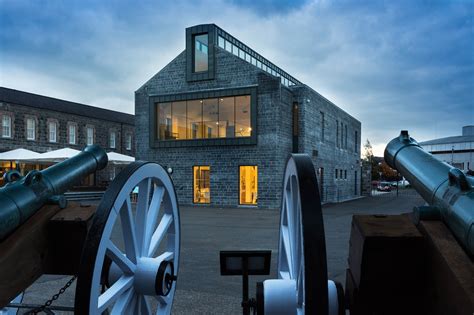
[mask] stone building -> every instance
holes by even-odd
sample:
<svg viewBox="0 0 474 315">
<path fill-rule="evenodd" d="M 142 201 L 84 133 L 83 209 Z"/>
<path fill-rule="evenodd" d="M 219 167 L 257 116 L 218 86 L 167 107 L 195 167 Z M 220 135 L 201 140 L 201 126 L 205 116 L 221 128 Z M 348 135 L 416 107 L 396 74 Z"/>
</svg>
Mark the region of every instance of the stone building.
<svg viewBox="0 0 474 315">
<path fill-rule="evenodd" d="M 422 148 L 432 154 L 440 160 L 449 163 L 455 167 L 465 171 L 474 170 L 474 125 L 462 126 L 462 135 L 458 136 L 453 136 L 430 140 L 419 143 Z"/>
<path fill-rule="evenodd" d="M 307 153 L 311 156 L 318 174 L 322 198 L 327 202 L 336 202 L 360 196 L 360 145 L 361 123 L 343 110 L 214 24 L 207 24 L 186 28 L 186 49 L 135 92 L 135 105 L 137 148 L 136 158 L 158 162 L 171 170 L 180 204 L 202 204 L 214 206 L 250 206 L 275 209 L 280 207 L 283 175 L 287 159 L 291 152 Z"/>
<path fill-rule="evenodd" d="M 104 109 L 16 90 L 3 87 L 0 87 L 0 153 L 18 148 L 22 148 L 41 153 L 67 147 L 81 151 L 87 144 L 99 144 L 108 152 L 115 152 L 133 156 L 135 152 L 134 129 L 134 116 L 129 114 Z M 88 178 L 85 184 L 100 186 L 102 182 L 110 180 L 108 171 L 103 171 Z M 13 166 L 4 161 L 0 167 L 0 174 Z"/>
</svg>

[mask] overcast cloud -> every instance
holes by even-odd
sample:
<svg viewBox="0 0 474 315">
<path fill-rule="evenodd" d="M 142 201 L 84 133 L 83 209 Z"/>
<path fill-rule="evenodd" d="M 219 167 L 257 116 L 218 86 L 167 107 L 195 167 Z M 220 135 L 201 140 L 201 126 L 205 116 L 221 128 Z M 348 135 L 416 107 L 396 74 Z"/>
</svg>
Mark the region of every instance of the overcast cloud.
<svg viewBox="0 0 474 315">
<path fill-rule="evenodd" d="M 134 91 L 184 49 L 184 29 L 195 24 L 215 23 L 294 76 L 319 92 L 362 122 L 362 138 L 371 140 L 377 154 L 381 154 L 386 143 L 403 129 L 408 129 L 418 141 L 460 134 L 462 125 L 474 124 L 474 1 L 284 1 L 225 0 L 207 1 L 12 1 L 0 0 L 0 85 L 21 90 L 131 113 L 134 109 Z"/>
</svg>

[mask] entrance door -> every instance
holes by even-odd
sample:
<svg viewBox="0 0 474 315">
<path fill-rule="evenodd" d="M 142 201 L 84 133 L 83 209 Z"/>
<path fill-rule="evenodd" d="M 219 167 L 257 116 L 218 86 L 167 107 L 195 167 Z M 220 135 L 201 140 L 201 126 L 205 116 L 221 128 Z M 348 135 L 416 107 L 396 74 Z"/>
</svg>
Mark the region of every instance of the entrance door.
<svg viewBox="0 0 474 315">
<path fill-rule="evenodd" d="M 240 182 L 239 197 L 239 203 L 243 205 L 256 205 L 258 197 L 258 166 L 240 166 L 239 177 Z"/>
<path fill-rule="evenodd" d="M 193 203 L 210 203 L 210 166 L 193 166 Z"/>
</svg>

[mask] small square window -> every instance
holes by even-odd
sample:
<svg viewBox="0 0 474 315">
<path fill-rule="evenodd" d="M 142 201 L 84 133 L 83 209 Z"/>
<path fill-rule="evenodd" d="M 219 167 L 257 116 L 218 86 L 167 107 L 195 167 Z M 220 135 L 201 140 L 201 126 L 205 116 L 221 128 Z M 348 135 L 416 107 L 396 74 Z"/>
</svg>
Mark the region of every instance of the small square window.
<svg viewBox="0 0 474 315">
<path fill-rule="evenodd" d="M 225 41 L 223 37 L 219 36 L 218 39 L 218 46 L 224 49 L 225 47 Z"/>
<path fill-rule="evenodd" d="M 229 41 L 225 40 L 225 50 L 229 52 L 232 52 L 232 45 Z"/>
</svg>

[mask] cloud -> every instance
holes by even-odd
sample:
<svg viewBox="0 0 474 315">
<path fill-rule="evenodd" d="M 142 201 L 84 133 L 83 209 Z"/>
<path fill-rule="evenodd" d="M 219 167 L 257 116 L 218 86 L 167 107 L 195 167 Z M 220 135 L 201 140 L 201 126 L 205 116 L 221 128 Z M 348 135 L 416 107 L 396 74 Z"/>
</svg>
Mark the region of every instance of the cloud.
<svg viewBox="0 0 474 315">
<path fill-rule="evenodd" d="M 384 145 L 402 129 L 408 129 L 417 140 L 460 134 L 462 125 L 474 124 L 474 50 L 473 3 L 468 1 L 416 3 L 409 1 L 386 2 L 320 1 L 262 1 L 183 1 L 167 2 L 146 1 L 142 2 L 122 1 L 0 1 L 0 85 L 60 98 L 133 113 L 134 91 L 184 49 L 184 29 L 189 26 L 204 23 L 216 23 L 291 74 L 315 89 L 361 121 L 363 142 L 368 138 L 374 146 L 376 154 L 380 154 Z"/>
</svg>

